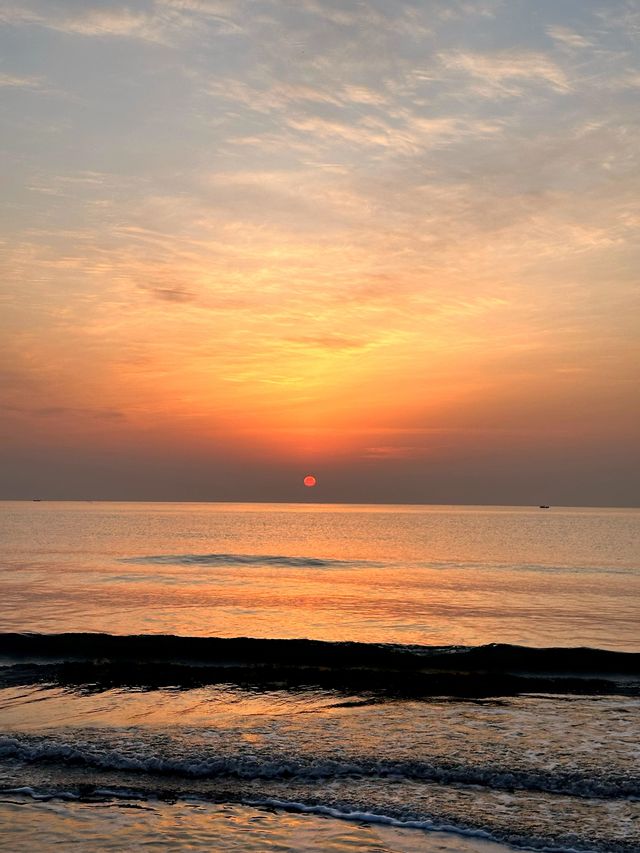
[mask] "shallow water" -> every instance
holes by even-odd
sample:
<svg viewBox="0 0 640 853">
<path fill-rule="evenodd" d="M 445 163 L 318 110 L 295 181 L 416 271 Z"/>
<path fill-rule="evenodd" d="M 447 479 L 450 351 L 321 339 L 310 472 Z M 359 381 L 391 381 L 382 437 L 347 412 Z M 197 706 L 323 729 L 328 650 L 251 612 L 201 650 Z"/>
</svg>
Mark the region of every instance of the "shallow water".
<svg viewBox="0 0 640 853">
<path fill-rule="evenodd" d="M 499 508 L 73 504 L 1 504 L 6 556 L 0 577 L 4 606 L 0 640 L 0 764 L 2 842 L 13 851 L 80 845 L 78 849 L 119 850 L 135 845 L 181 850 L 483 851 L 515 849 L 634 851 L 640 848 L 640 666 L 638 620 L 638 540 L 640 513 L 632 510 L 538 510 Z M 258 637 L 242 642 L 117 637 L 162 632 L 190 637 Z M 324 643 L 273 643 L 273 638 L 314 638 Z M 496 642 L 535 647 L 463 648 Z M 9 631 L 37 631 L 48 636 L 18 638 Z M 103 639 L 72 633 L 100 630 Z M 573 646 L 611 649 L 605 655 Z"/>
<path fill-rule="evenodd" d="M 146 849 L 172 850 L 235 851 L 239 853 L 273 853 L 317 851 L 324 853 L 476 853 L 505 853 L 514 848 L 482 839 L 441 832 L 417 833 L 413 830 L 381 825 L 370 821 L 339 822 L 327 817 L 231 805 L 213 805 L 192 801 L 170 803 L 154 800 L 143 803 L 108 798 L 97 804 L 54 801 L 34 803 L 23 796 L 14 795 L 12 800 L 0 802 L 0 824 L 7 828 L 2 832 L 8 848 L 17 853 L 68 845 L 70 836 L 79 849 L 102 852 L 142 847 Z"/>
</svg>

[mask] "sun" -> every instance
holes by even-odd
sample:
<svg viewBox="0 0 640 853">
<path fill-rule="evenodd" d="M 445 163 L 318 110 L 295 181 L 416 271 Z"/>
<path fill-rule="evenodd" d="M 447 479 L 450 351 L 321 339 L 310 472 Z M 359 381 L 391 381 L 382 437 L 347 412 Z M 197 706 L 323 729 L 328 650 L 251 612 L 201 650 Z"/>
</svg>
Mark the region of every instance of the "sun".
<svg viewBox="0 0 640 853">
<path fill-rule="evenodd" d="M 311 475 L 307 475 L 306 477 L 305 475 L 303 482 L 306 487 L 313 487 L 316 485 L 317 481 L 315 476 Z"/>
</svg>

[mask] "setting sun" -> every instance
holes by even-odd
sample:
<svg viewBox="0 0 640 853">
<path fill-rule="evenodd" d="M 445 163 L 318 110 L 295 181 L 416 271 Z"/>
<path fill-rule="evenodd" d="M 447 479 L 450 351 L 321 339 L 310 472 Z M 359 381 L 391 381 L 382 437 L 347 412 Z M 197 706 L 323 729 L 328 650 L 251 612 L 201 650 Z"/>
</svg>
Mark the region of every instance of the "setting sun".
<svg viewBox="0 0 640 853">
<path fill-rule="evenodd" d="M 306 487 L 313 487 L 315 486 L 317 482 L 316 478 L 312 475 L 308 475 L 304 478 L 303 482 Z"/>
</svg>

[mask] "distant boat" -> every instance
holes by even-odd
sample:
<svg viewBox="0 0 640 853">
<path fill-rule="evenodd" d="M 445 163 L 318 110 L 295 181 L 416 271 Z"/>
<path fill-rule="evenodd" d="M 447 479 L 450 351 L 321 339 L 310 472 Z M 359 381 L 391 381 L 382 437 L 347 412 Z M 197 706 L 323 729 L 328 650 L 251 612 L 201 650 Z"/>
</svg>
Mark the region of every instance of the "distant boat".
<svg viewBox="0 0 640 853">
<path fill-rule="evenodd" d="M 544 509 L 548 509 L 551 507 L 548 505 L 539 505 L 539 508 Z"/>
</svg>

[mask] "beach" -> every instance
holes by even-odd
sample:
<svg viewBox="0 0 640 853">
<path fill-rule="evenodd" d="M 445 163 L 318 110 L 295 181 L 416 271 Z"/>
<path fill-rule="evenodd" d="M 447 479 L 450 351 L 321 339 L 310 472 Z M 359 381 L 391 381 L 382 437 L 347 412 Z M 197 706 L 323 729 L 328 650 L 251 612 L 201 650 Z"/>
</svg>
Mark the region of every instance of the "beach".
<svg viewBox="0 0 640 853">
<path fill-rule="evenodd" d="M 0 584 L 7 603 L 0 639 L 1 683 L 0 773 L 3 840 L 11 850 L 50 849 L 61 843 L 107 852 L 141 844 L 164 849 L 426 851 L 487 851 L 517 849 L 632 851 L 638 847 L 638 726 L 640 663 L 636 626 L 639 579 L 635 551 L 640 513 L 630 510 L 262 504 L 15 503 L 2 505 L 6 561 Z"/>
</svg>

